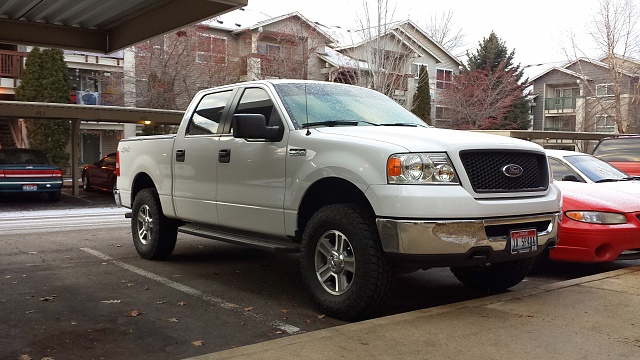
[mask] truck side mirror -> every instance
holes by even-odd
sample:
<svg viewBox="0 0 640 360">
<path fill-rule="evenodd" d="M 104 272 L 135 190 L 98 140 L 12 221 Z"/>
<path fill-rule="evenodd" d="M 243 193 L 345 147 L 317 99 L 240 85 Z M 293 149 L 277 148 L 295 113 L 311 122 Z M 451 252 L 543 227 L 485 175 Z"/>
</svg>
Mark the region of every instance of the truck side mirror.
<svg viewBox="0 0 640 360">
<path fill-rule="evenodd" d="M 261 114 L 237 114 L 233 116 L 233 135 L 235 138 L 252 139 L 264 139 L 268 141 L 279 141 L 283 138 L 283 133 L 281 130 L 281 126 L 267 126 L 265 116 Z"/>
</svg>

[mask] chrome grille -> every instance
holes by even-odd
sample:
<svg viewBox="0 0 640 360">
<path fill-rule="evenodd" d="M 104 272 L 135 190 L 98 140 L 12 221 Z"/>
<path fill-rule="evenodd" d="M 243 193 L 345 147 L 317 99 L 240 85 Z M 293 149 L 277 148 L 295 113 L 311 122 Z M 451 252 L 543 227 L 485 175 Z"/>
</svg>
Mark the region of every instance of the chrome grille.
<svg viewBox="0 0 640 360">
<path fill-rule="evenodd" d="M 549 177 L 547 160 L 544 154 L 521 151 L 475 150 L 467 150 L 460 153 L 460 157 L 468 177 L 471 186 L 476 193 L 526 192 L 547 190 L 549 183 Z M 504 173 L 503 168 L 510 165 L 517 165 L 523 170 L 521 175 L 513 177 Z"/>
</svg>

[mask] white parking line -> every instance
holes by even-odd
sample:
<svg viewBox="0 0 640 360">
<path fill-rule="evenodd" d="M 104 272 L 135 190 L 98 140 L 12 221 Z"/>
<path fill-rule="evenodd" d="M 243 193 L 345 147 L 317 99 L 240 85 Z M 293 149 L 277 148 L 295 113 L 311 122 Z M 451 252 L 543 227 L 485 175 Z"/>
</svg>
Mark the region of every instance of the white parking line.
<svg viewBox="0 0 640 360">
<path fill-rule="evenodd" d="M 80 248 L 84 251 L 101 259 L 130 271 L 158 282 L 192 296 L 223 308 L 235 311 L 254 318 L 254 319 L 267 324 L 273 327 L 281 330 L 291 335 L 304 333 L 304 331 L 294 326 L 278 321 L 271 321 L 264 316 L 251 311 L 246 311 L 240 306 L 227 302 L 224 300 L 198 290 L 176 282 L 126 263 L 120 261 L 100 252 L 90 248 Z"/>
</svg>

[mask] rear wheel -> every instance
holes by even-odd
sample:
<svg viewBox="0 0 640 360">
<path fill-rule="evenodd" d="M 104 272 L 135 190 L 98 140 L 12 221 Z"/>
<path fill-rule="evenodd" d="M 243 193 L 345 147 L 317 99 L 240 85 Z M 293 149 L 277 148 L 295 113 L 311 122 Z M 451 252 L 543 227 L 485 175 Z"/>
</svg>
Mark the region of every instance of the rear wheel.
<svg viewBox="0 0 640 360">
<path fill-rule="evenodd" d="M 520 283 L 530 272 L 534 263 L 534 257 L 526 258 L 503 262 L 476 266 L 462 267 L 452 267 L 450 270 L 461 283 L 474 288 L 490 291 L 500 291 L 505 290 Z"/>
<path fill-rule="evenodd" d="M 156 189 L 142 189 L 136 196 L 133 204 L 131 224 L 133 241 L 138 254 L 143 258 L 151 260 L 164 259 L 170 256 L 175 246 L 177 238 L 177 222 L 168 218 L 163 215 L 158 195 Z"/>
<path fill-rule="evenodd" d="M 303 235 L 300 260 L 303 281 L 318 308 L 326 314 L 339 319 L 348 320 L 360 318 L 378 308 L 388 296 L 392 281 L 392 273 L 384 255 L 372 215 L 362 208 L 354 204 L 334 204 L 321 208 L 310 220 Z"/>
</svg>

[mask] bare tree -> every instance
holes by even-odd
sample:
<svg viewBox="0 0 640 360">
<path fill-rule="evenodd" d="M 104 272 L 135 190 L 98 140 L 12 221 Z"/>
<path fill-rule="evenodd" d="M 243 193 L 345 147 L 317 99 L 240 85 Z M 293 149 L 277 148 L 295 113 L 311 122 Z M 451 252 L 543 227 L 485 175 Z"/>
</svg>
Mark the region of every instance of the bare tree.
<svg viewBox="0 0 640 360">
<path fill-rule="evenodd" d="M 370 6 L 368 1 L 362 0 L 363 12 L 358 14 L 359 22 L 359 29 L 352 31 L 354 44 L 342 50 L 344 54 L 354 59 L 358 59 L 355 77 L 356 84 L 376 90 L 402 103 L 406 100 L 405 96 L 408 89 L 408 79 L 412 78 L 411 65 L 416 55 L 414 51 L 407 47 L 398 31 L 402 23 L 394 20 L 395 7 L 386 0 L 379 0 L 373 1 L 375 7 Z"/>
<path fill-rule="evenodd" d="M 640 88 L 638 80 L 640 73 L 640 64 L 637 59 L 640 55 L 640 29 L 638 25 L 639 12 L 634 0 L 600 0 L 598 7 L 592 16 L 591 23 L 587 28 L 592 29 L 589 33 L 590 37 L 593 42 L 598 63 L 605 63 L 608 75 L 606 79 L 599 79 L 595 84 L 589 80 L 593 73 L 587 66 L 593 63 L 588 61 L 577 61 L 573 70 L 582 75 L 583 95 L 586 100 L 581 111 L 585 114 L 581 129 L 586 130 L 597 129 L 604 124 L 603 119 L 611 118 L 615 119 L 615 128 L 618 133 L 626 133 L 640 130 L 639 108 Z M 588 54 L 578 43 L 575 36 L 571 36 L 570 47 L 564 49 L 569 59 L 589 58 Z"/>
<path fill-rule="evenodd" d="M 465 46 L 465 35 L 463 32 L 462 28 L 455 29 L 452 9 L 441 13 L 433 13 L 425 26 L 424 30 L 430 37 L 441 45 L 450 52 L 455 53 L 461 48 Z"/>
<path fill-rule="evenodd" d="M 239 62 L 237 57 L 229 56 L 227 37 L 212 32 L 204 25 L 195 25 L 177 31 L 173 33 L 154 38 L 135 47 L 136 68 L 135 75 L 137 105 L 146 107 L 164 109 L 184 109 L 196 92 L 204 88 L 227 84 L 238 81 L 241 75 Z"/>
<path fill-rule="evenodd" d="M 257 34 L 248 29 L 244 33 L 237 35 L 243 45 L 240 46 L 239 56 L 247 61 L 248 76 L 250 80 L 273 78 L 313 79 L 319 79 L 320 75 L 312 72 L 320 67 L 314 61 L 319 61 L 315 55 L 317 49 L 324 46 L 328 39 L 315 28 L 305 19 L 297 15 L 293 15 L 258 30 Z"/>
</svg>

